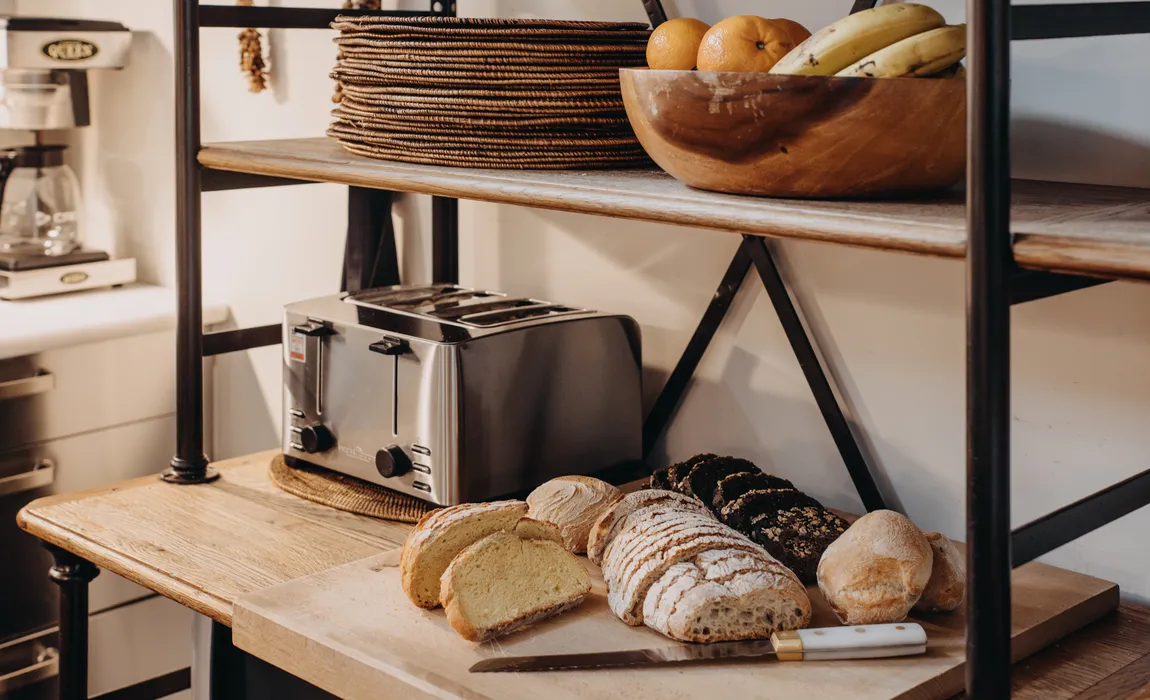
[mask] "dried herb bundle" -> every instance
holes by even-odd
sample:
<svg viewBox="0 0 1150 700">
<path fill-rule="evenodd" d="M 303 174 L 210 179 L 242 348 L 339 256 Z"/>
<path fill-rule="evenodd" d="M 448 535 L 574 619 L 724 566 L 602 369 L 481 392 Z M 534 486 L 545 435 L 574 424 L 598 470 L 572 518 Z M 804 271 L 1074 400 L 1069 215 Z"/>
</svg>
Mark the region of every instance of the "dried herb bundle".
<svg viewBox="0 0 1150 700">
<path fill-rule="evenodd" d="M 268 73 L 267 66 L 263 56 L 262 38 L 260 32 L 253 28 L 243 29 L 239 35 L 240 51 L 240 62 L 241 70 L 247 75 L 249 82 L 249 88 L 252 93 L 260 93 L 267 89 L 268 85 L 267 81 Z M 237 4 L 241 6 L 250 6 L 254 5 L 254 0 L 237 0 Z"/>
<path fill-rule="evenodd" d="M 350 10 L 381 10 L 381 0 L 345 0 L 341 9 Z M 332 100 L 335 103 L 341 103 L 343 95 L 343 84 L 336 80 L 336 85 Z M 337 58 L 341 61 L 344 57 L 342 50 Z"/>
</svg>

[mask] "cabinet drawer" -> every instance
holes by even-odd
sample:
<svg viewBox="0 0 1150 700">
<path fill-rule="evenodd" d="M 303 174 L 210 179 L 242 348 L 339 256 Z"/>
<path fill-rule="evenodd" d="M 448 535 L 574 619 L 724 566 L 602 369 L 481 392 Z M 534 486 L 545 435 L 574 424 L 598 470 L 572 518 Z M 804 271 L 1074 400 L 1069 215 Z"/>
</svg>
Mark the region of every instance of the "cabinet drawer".
<svg viewBox="0 0 1150 700">
<path fill-rule="evenodd" d="M 0 361 L 0 449 L 60 438 L 164 415 L 174 411 L 175 399 L 174 335 L 170 330 L 51 351 L 36 355 Z"/>
<path fill-rule="evenodd" d="M 47 574 L 52 559 L 35 538 L 19 530 L 15 521 L 16 513 L 30 501 L 47 495 L 83 490 L 142 476 L 157 474 L 166 467 L 175 449 L 175 418 L 168 416 L 106 430 L 0 452 L 0 479 L 18 477 L 36 465 L 49 465 L 36 477 L 49 482 L 32 489 L 0 495 L 0 560 L 3 564 L 4 595 L 0 597 L 0 638 L 54 624 L 57 618 L 57 587 L 49 582 Z M 91 610 L 97 611 L 146 595 L 149 591 L 103 570 L 90 586 Z"/>
</svg>

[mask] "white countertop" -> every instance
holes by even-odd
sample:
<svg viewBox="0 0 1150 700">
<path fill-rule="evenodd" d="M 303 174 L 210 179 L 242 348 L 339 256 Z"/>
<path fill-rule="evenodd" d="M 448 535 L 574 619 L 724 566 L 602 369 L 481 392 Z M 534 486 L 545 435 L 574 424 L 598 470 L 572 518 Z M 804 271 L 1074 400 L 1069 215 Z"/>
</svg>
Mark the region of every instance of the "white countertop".
<svg viewBox="0 0 1150 700">
<path fill-rule="evenodd" d="M 115 289 L 92 290 L 19 301 L 0 301 L 0 359 L 33 354 L 48 350 L 169 329 L 176 326 L 176 292 L 171 289 L 141 284 L 134 284 Z M 206 302 L 203 310 L 204 326 L 220 324 L 229 318 L 229 309 L 223 304 Z"/>
</svg>

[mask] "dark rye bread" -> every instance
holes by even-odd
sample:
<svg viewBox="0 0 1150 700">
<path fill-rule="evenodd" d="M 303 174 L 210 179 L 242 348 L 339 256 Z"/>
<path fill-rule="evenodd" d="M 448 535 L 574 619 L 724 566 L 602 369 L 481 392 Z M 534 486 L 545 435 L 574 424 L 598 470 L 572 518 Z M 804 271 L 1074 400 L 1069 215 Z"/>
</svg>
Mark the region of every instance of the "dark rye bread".
<svg viewBox="0 0 1150 700">
<path fill-rule="evenodd" d="M 695 467 L 711 460 L 718 459 L 717 455 L 709 453 L 705 453 L 694 456 L 689 459 L 671 466 L 668 470 L 668 476 L 673 490 L 681 492 L 681 483 Z"/>
<path fill-rule="evenodd" d="M 720 480 L 714 490 L 710 503 L 714 512 L 718 515 L 724 506 L 737 500 L 746 493 L 752 490 L 785 489 L 793 489 L 794 485 L 789 480 L 762 472 L 755 468 L 754 469 L 730 475 Z"/>
<path fill-rule="evenodd" d="M 766 549 L 769 553 L 794 572 L 805 583 L 813 583 L 817 578 L 817 568 L 823 553 L 849 526 L 844 520 L 816 502 L 812 505 L 801 505 L 754 517 L 750 533 L 751 539 Z"/>
<path fill-rule="evenodd" d="M 793 489 L 769 489 L 749 491 L 735 501 L 724 506 L 720 512 L 719 517 L 724 524 L 742 532 L 749 534 L 756 519 L 772 516 L 780 511 L 798 507 L 821 507 L 818 501 L 800 491 Z"/>
<path fill-rule="evenodd" d="M 679 491 L 686 495 L 693 496 L 708 506 L 712 503 L 714 492 L 720 480 L 729 476 L 752 469 L 757 469 L 754 464 L 746 460 L 730 457 L 719 457 L 696 465 L 684 479 L 679 482 Z"/>
<path fill-rule="evenodd" d="M 663 469 L 654 472 L 650 477 L 648 487 L 649 489 L 666 490 L 672 490 L 672 488 L 669 476 L 669 470 Z"/>
</svg>

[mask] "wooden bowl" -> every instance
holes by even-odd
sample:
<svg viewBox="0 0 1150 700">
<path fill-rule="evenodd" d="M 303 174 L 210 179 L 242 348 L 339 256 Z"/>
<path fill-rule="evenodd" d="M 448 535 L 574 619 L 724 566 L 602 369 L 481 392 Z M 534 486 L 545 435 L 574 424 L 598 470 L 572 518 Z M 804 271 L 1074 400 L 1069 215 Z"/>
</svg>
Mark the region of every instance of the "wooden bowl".
<svg viewBox="0 0 1150 700">
<path fill-rule="evenodd" d="M 691 187 L 730 193 L 799 198 L 868 198 L 909 196 L 946 189 L 963 180 L 966 160 L 965 79 L 881 79 L 637 69 L 621 69 L 621 87 L 627 114 L 640 142 L 654 161 L 670 174 Z"/>
</svg>

